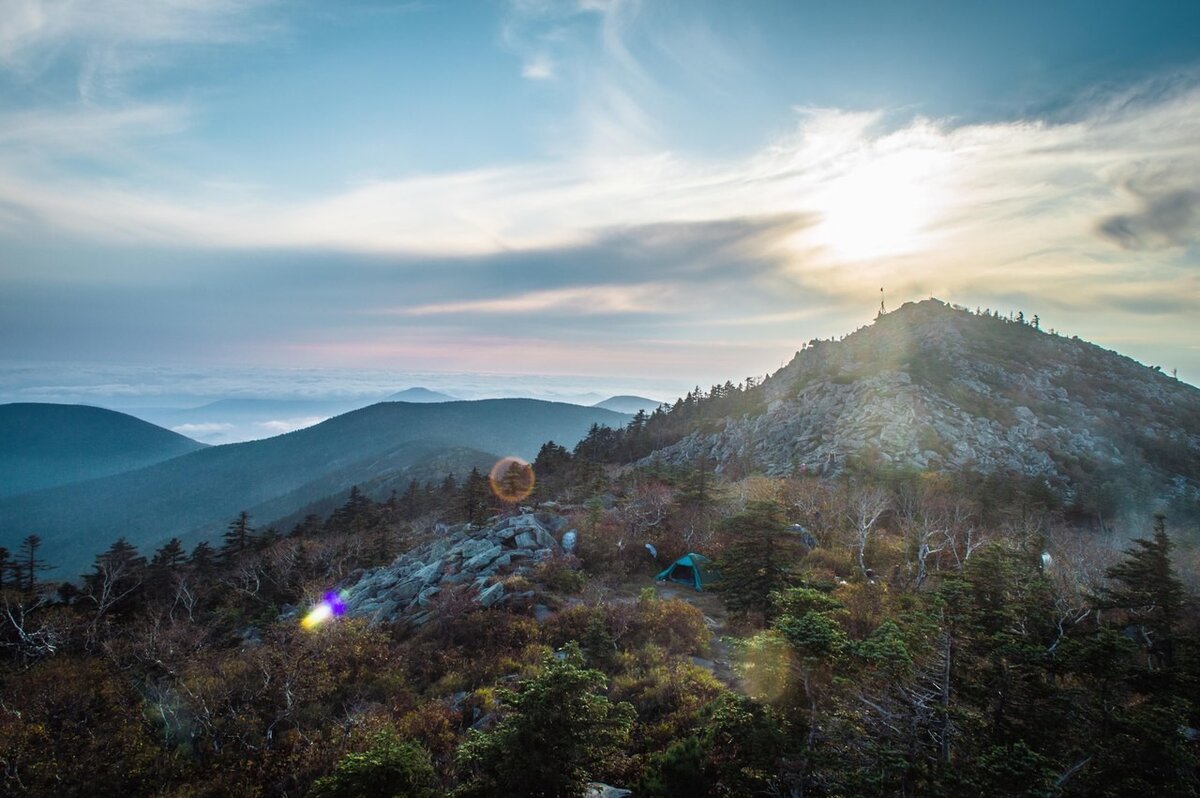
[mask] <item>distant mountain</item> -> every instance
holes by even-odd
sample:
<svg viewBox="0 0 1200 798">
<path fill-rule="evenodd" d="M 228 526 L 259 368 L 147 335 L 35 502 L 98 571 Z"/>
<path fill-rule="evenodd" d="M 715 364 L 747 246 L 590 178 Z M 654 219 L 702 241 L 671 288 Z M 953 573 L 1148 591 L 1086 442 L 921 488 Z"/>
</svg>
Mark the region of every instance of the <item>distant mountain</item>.
<svg viewBox="0 0 1200 798">
<path fill-rule="evenodd" d="M 29 403 L 0 405 L 0 498 L 136 469 L 205 448 L 204 444 L 125 414 L 90 406 Z"/>
<path fill-rule="evenodd" d="M 247 509 L 258 523 L 270 522 L 361 481 L 419 467 L 451 449 L 465 447 L 497 457 L 512 454 L 531 459 L 548 438 L 571 447 L 595 424 L 620 426 L 627 417 L 602 409 L 524 399 L 502 399 L 432 404 L 382 403 L 348 413 L 299 431 L 259 441 L 211 447 L 132 472 L 0 500 L 0 544 L 13 548 L 22 537 L 33 532 L 43 537 L 45 558 L 65 577 L 84 572 L 95 554 L 122 535 L 147 553 L 175 535 L 189 544 L 215 537 L 234 514 Z"/>
<path fill-rule="evenodd" d="M 389 396 L 386 401 L 417 403 L 436 403 L 454 401 L 458 401 L 458 398 L 419 386 L 406 389 Z"/>
<path fill-rule="evenodd" d="M 644 397 L 632 395 L 617 395 L 596 403 L 593 406 L 631 415 L 635 414 L 640 410 L 650 413 L 659 407 L 662 403 Z"/>
<path fill-rule="evenodd" d="M 1032 320 L 1009 320 L 929 300 L 908 304 L 839 341 L 812 341 L 787 365 L 742 399 L 738 409 L 722 418 L 699 418 L 654 456 L 663 462 L 693 463 L 703 455 L 728 472 L 761 471 L 780 476 L 801 470 L 832 474 L 853 463 L 932 470 L 1014 474 L 1038 479 L 1091 518 L 1173 502 L 1193 507 L 1200 498 L 1200 389 L 1085 341 L 1039 331 Z"/>
</svg>

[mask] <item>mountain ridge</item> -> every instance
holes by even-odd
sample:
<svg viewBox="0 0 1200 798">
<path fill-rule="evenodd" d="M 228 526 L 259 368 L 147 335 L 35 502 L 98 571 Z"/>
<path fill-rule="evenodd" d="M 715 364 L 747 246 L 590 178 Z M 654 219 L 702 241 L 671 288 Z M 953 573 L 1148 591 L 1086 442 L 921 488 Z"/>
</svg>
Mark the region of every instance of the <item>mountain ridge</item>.
<svg viewBox="0 0 1200 798">
<path fill-rule="evenodd" d="M 967 311 L 936 300 L 909 303 L 838 341 L 810 341 L 791 361 L 756 388 L 757 410 L 698 428 L 643 460 L 682 464 L 703 457 L 713 460 L 718 471 L 757 470 L 776 476 L 805 471 L 834 474 L 855 463 L 932 470 L 1014 473 L 1042 480 L 1062 490 L 1067 500 L 1114 512 L 1123 505 L 1179 496 L 1191 502 L 1200 494 L 1200 389 L 1089 342 L 1040 331 L 1035 324 Z M 1083 483 L 1093 495 L 1079 496 Z"/>
<path fill-rule="evenodd" d="M 125 413 L 93 406 L 47 403 L 12 403 L 0 405 L 0 498 L 110 475 L 147 466 L 205 448 L 206 444 Z"/>
<path fill-rule="evenodd" d="M 627 417 L 601 409 L 527 399 L 495 399 L 423 404 L 385 402 L 355 410 L 313 426 L 263 440 L 208 447 L 172 460 L 124 473 L 25 494 L 0 501 L 0 544 L 15 550 L 20 539 L 33 532 L 43 538 L 45 559 L 67 574 L 81 573 L 95 554 L 121 535 L 143 549 L 160 545 L 174 535 L 192 542 L 215 537 L 233 515 L 243 510 L 264 508 L 256 523 L 270 522 L 369 476 L 363 465 L 386 459 L 390 472 L 420 466 L 414 457 L 431 457 L 450 446 L 466 446 L 498 457 L 512 454 L 532 460 L 547 437 L 573 444 L 595 424 L 621 425 Z M 307 497 L 296 494 L 308 485 L 321 492 Z"/>
</svg>

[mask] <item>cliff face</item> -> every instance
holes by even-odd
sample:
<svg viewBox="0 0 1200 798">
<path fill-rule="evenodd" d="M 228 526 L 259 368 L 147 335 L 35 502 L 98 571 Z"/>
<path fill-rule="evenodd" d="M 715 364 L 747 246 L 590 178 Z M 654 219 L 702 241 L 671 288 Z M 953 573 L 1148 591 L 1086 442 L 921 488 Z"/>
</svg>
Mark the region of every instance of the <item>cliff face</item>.
<svg viewBox="0 0 1200 798">
<path fill-rule="evenodd" d="M 761 414 L 726 419 L 718 432 L 696 432 L 656 454 L 661 461 L 683 463 L 708 455 L 720 470 L 737 468 L 781 475 L 803 470 L 826 472 L 840 470 L 850 458 L 923 469 L 1021 473 L 1067 489 L 1083 475 L 1126 482 L 1161 495 L 1194 493 L 1200 480 L 1200 390 L 1125 357 L 1083 341 L 1049 334 L 1026 323 L 977 314 L 932 300 L 907 304 L 838 342 L 811 342 L 761 388 L 766 409 Z"/>
</svg>

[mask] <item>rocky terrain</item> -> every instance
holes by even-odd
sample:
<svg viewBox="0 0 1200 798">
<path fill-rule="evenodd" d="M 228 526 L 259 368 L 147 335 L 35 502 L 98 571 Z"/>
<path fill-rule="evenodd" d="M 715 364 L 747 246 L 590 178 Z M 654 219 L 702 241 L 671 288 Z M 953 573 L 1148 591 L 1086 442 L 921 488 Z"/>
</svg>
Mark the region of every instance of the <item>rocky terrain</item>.
<svg viewBox="0 0 1200 798">
<path fill-rule="evenodd" d="M 1086 342 L 1041 331 L 1030 321 L 995 317 L 929 300 L 909 304 L 839 341 L 813 341 L 760 387 L 760 410 L 697 431 L 655 455 L 662 462 L 685 464 L 709 456 L 719 471 L 734 467 L 781 476 L 799 471 L 837 472 L 852 458 L 922 469 L 1018 473 L 1068 487 L 1086 473 L 1117 481 L 1128 478 L 1155 492 L 1196 495 L 1200 474 L 1200 390 L 1118 354 Z"/>
<path fill-rule="evenodd" d="M 450 586 L 468 585 L 482 606 L 491 606 L 513 599 L 521 594 L 506 594 L 502 577 L 524 572 L 526 568 L 562 551 L 559 536 L 568 524 L 565 518 L 543 513 L 527 513 L 501 520 L 494 525 L 472 529 L 469 524 L 442 530 L 436 540 L 401 555 L 389 565 L 369 570 L 339 588 L 347 616 L 368 618 L 372 623 L 387 624 L 406 621 L 419 625 L 430 619 L 430 601 Z"/>
</svg>

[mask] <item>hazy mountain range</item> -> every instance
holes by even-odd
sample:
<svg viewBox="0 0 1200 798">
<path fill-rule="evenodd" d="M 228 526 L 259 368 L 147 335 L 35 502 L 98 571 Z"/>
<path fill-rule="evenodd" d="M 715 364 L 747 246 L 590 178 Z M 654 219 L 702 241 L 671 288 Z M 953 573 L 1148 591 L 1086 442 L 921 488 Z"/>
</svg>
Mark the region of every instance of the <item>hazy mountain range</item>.
<svg viewBox="0 0 1200 798">
<path fill-rule="evenodd" d="M 234 514 L 247 509 L 261 524 L 285 516 L 329 495 L 343 492 L 354 484 L 391 475 L 427 475 L 432 468 L 464 466 L 513 454 L 530 460 L 548 438 L 572 447 L 593 424 L 621 426 L 629 417 L 603 409 L 525 399 L 502 399 L 443 403 L 382 403 L 347 413 L 305 429 L 259 441 L 207 447 L 182 439 L 194 451 L 136 470 L 0 499 L 0 544 L 14 550 L 24 536 L 34 532 L 43 538 L 45 556 L 64 577 L 83 572 L 95 554 L 120 536 L 148 551 L 176 535 L 190 545 L 216 535 Z M 42 436 L 89 425 L 96 416 L 95 408 L 59 406 L 52 425 Z M 106 428 L 114 423 L 141 425 L 136 419 L 102 410 Z M 60 458 L 70 446 L 60 443 L 54 450 Z M 13 463 L 25 456 L 12 454 Z"/>
</svg>

